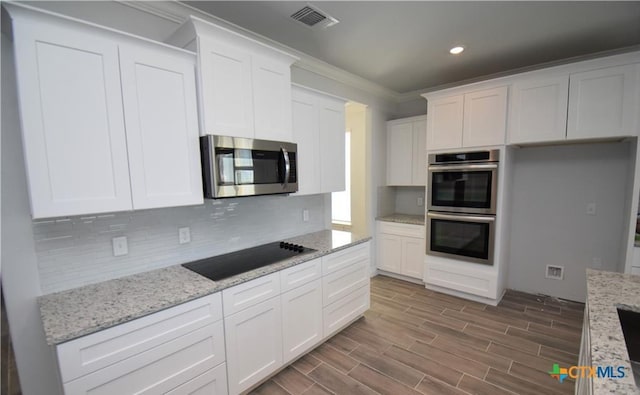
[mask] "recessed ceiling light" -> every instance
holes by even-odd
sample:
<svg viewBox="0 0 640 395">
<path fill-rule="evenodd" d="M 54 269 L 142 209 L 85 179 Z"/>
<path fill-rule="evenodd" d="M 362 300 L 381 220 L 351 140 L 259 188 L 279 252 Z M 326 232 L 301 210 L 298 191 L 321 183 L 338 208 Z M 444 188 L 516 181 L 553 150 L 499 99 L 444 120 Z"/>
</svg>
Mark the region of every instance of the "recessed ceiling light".
<svg viewBox="0 0 640 395">
<path fill-rule="evenodd" d="M 449 52 L 452 54 L 456 55 L 461 53 L 463 52 L 465 48 L 462 46 L 456 46 L 452 48 L 451 48 Z"/>
</svg>

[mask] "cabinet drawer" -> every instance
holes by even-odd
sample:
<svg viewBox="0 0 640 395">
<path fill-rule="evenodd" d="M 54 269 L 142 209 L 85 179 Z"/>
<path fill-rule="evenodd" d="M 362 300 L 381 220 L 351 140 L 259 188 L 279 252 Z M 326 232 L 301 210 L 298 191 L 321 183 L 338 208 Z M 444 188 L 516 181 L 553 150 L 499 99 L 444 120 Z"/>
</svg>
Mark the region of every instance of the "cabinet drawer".
<svg viewBox="0 0 640 395">
<path fill-rule="evenodd" d="M 218 321 L 131 357 L 127 359 L 94 372 L 64 384 L 65 395 L 76 395 L 85 394 L 100 395 L 123 394 L 156 394 L 165 393 L 221 364 L 225 358 L 225 351 L 223 325 L 222 321 Z"/>
<path fill-rule="evenodd" d="M 323 277 L 323 306 L 326 306 L 340 299 L 364 285 L 369 283 L 369 269 L 368 260 L 364 258 L 360 258 L 360 260 L 340 270 Z"/>
<path fill-rule="evenodd" d="M 344 298 L 328 306 L 323 309 L 324 335 L 325 338 L 337 331 L 369 309 L 370 299 L 369 284 L 358 289 Z"/>
<path fill-rule="evenodd" d="M 276 272 L 224 290 L 222 291 L 223 299 L 224 316 L 226 317 L 237 312 L 280 294 L 280 273 Z"/>
<path fill-rule="evenodd" d="M 228 394 L 227 385 L 227 375 L 226 364 L 224 363 L 183 384 L 167 393 L 166 395 L 205 395 L 224 395 Z"/>
<path fill-rule="evenodd" d="M 420 238 L 425 238 L 425 226 L 421 225 L 416 225 L 396 223 L 377 221 L 377 229 L 379 233 L 391 234 L 400 236 L 404 236 Z"/>
<path fill-rule="evenodd" d="M 319 258 L 288 268 L 280 272 L 281 289 L 283 293 L 290 290 L 321 277 L 322 265 L 322 260 Z"/>
<path fill-rule="evenodd" d="M 341 269 L 350 265 L 364 258 L 368 260 L 369 258 L 369 242 L 367 242 L 362 244 L 337 252 L 322 257 L 322 274 L 325 275 Z"/>
<path fill-rule="evenodd" d="M 56 347 L 62 381 L 67 382 L 142 353 L 202 327 L 220 320 L 222 316 L 221 295 L 217 293 L 168 309 L 83 337 L 64 343 Z"/>
</svg>

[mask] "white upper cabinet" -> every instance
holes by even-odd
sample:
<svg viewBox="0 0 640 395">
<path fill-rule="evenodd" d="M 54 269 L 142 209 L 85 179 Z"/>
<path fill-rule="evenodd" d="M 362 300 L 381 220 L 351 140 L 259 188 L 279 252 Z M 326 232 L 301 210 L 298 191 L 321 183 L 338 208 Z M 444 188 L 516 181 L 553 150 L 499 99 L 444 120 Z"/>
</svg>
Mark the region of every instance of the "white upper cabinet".
<svg viewBox="0 0 640 395">
<path fill-rule="evenodd" d="M 472 92 L 464 95 L 464 118 L 462 143 L 463 147 L 474 147 L 481 146 L 502 145 L 505 143 L 507 104 L 507 97 L 508 87 L 504 86 L 496 88 Z"/>
<path fill-rule="evenodd" d="M 286 53 L 196 17 L 191 16 L 166 42 L 198 51 L 198 79 L 200 96 L 201 134 L 210 134 L 281 141 L 292 141 L 291 116 L 291 89 L 290 66 L 297 58 Z"/>
<path fill-rule="evenodd" d="M 5 4 L 12 19 L 13 36 L 25 158 L 33 218 L 67 216 L 202 203 L 194 68 L 195 54 L 82 23 L 64 17 L 15 4 Z"/>
<path fill-rule="evenodd" d="M 435 99 L 428 99 L 428 113 L 427 145 L 430 150 L 435 150 L 453 148 L 458 148 L 462 146 L 463 113 L 464 97 L 461 95 Z"/>
<path fill-rule="evenodd" d="M 426 181 L 426 117 L 421 116 L 389 121 L 387 124 L 387 185 L 406 186 L 424 186 Z"/>
<path fill-rule="evenodd" d="M 292 113 L 294 142 L 298 143 L 298 168 L 299 188 L 298 195 L 335 192 L 345 190 L 345 101 L 334 97 L 293 85 L 292 90 Z"/>
<path fill-rule="evenodd" d="M 518 81 L 513 84 L 510 102 L 508 140 L 509 144 L 528 143 L 564 140 L 566 135 L 566 127 L 569 84 L 569 78 L 565 76 L 551 77 Z"/>
<path fill-rule="evenodd" d="M 569 106 L 567 128 L 567 139 L 576 139 L 599 138 L 623 136 L 634 136 L 638 134 L 638 109 L 640 105 L 638 97 L 640 65 L 631 64 L 623 66 L 606 68 L 574 74 L 570 76 Z"/>
<path fill-rule="evenodd" d="M 32 15 L 22 13 L 20 8 L 12 9 L 13 35 L 24 150 L 33 218 L 127 210 L 132 208 L 118 59 L 118 46 L 114 41 L 74 27 L 49 23 L 45 24 L 29 19 Z"/>
<path fill-rule="evenodd" d="M 138 209 L 196 204 L 203 203 L 202 183 L 200 162 L 194 64 L 192 56 L 180 56 L 155 49 L 149 49 L 144 46 L 122 45 L 120 49 L 120 62 L 131 181 L 133 208 Z"/>
<path fill-rule="evenodd" d="M 423 95 L 428 101 L 428 114 L 427 145 L 430 150 L 436 150 L 500 145 L 504 144 L 506 128 L 507 96 L 508 87 L 503 86 L 495 88 L 480 90 L 453 96 L 432 98 L 427 95 Z"/>
</svg>

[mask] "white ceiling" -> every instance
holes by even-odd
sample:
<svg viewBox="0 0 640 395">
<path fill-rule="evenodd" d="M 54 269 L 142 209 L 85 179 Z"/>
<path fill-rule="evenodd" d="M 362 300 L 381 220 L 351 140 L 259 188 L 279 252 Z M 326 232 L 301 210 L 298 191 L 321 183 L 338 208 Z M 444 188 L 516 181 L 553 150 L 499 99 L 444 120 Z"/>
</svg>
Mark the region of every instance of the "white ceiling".
<svg viewBox="0 0 640 395">
<path fill-rule="evenodd" d="M 640 45 L 640 1 L 566 2 L 515 2 L 337 1 L 321 1 L 309 2 L 341 21 L 337 25 L 323 30 L 310 29 L 288 17 L 307 3 L 296 1 L 187 1 L 189 5 L 224 19 L 400 93 L 417 90 L 428 90 L 434 87 L 539 64 L 588 54 Z M 467 49 L 462 55 L 452 56 L 447 51 L 456 44 L 463 44 Z"/>
</svg>

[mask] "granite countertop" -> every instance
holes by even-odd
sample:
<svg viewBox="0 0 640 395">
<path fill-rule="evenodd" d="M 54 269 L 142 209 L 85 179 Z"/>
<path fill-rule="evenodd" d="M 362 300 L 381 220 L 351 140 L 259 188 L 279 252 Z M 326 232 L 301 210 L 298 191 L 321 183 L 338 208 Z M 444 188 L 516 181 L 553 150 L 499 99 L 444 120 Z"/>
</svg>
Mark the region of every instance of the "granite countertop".
<svg viewBox="0 0 640 395">
<path fill-rule="evenodd" d="M 594 394 L 614 393 L 619 394 L 640 394 L 640 390 L 635 384 L 630 362 L 624 338 L 617 311 L 617 307 L 640 312 L 640 276 L 587 269 L 587 295 L 591 349 L 591 364 L 595 366 L 625 366 L 626 377 L 617 379 L 607 378 L 593 378 L 593 384 Z"/>
<path fill-rule="evenodd" d="M 317 250 L 312 253 L 294 257 L 219 281 L 213 281 L 184 268 L 180 264 L 164 268 L 42 296 L 38 298 L 47 344 L 55 345 L 117 325 L 224 289 L 322 256 L 370 240 L 370 236 L 360 236 L 350 232 L 325 230 L 288 239 L 286 241 Z"/>
<path fill-rule="evenodd" d="M 425 226 L 425 215 L 412 215 L 395 213 L 390 215 L 378 217 L 375 220 L 387 222 L 392 222 L 416 225 L 420 225 Z"/>
</svg>

